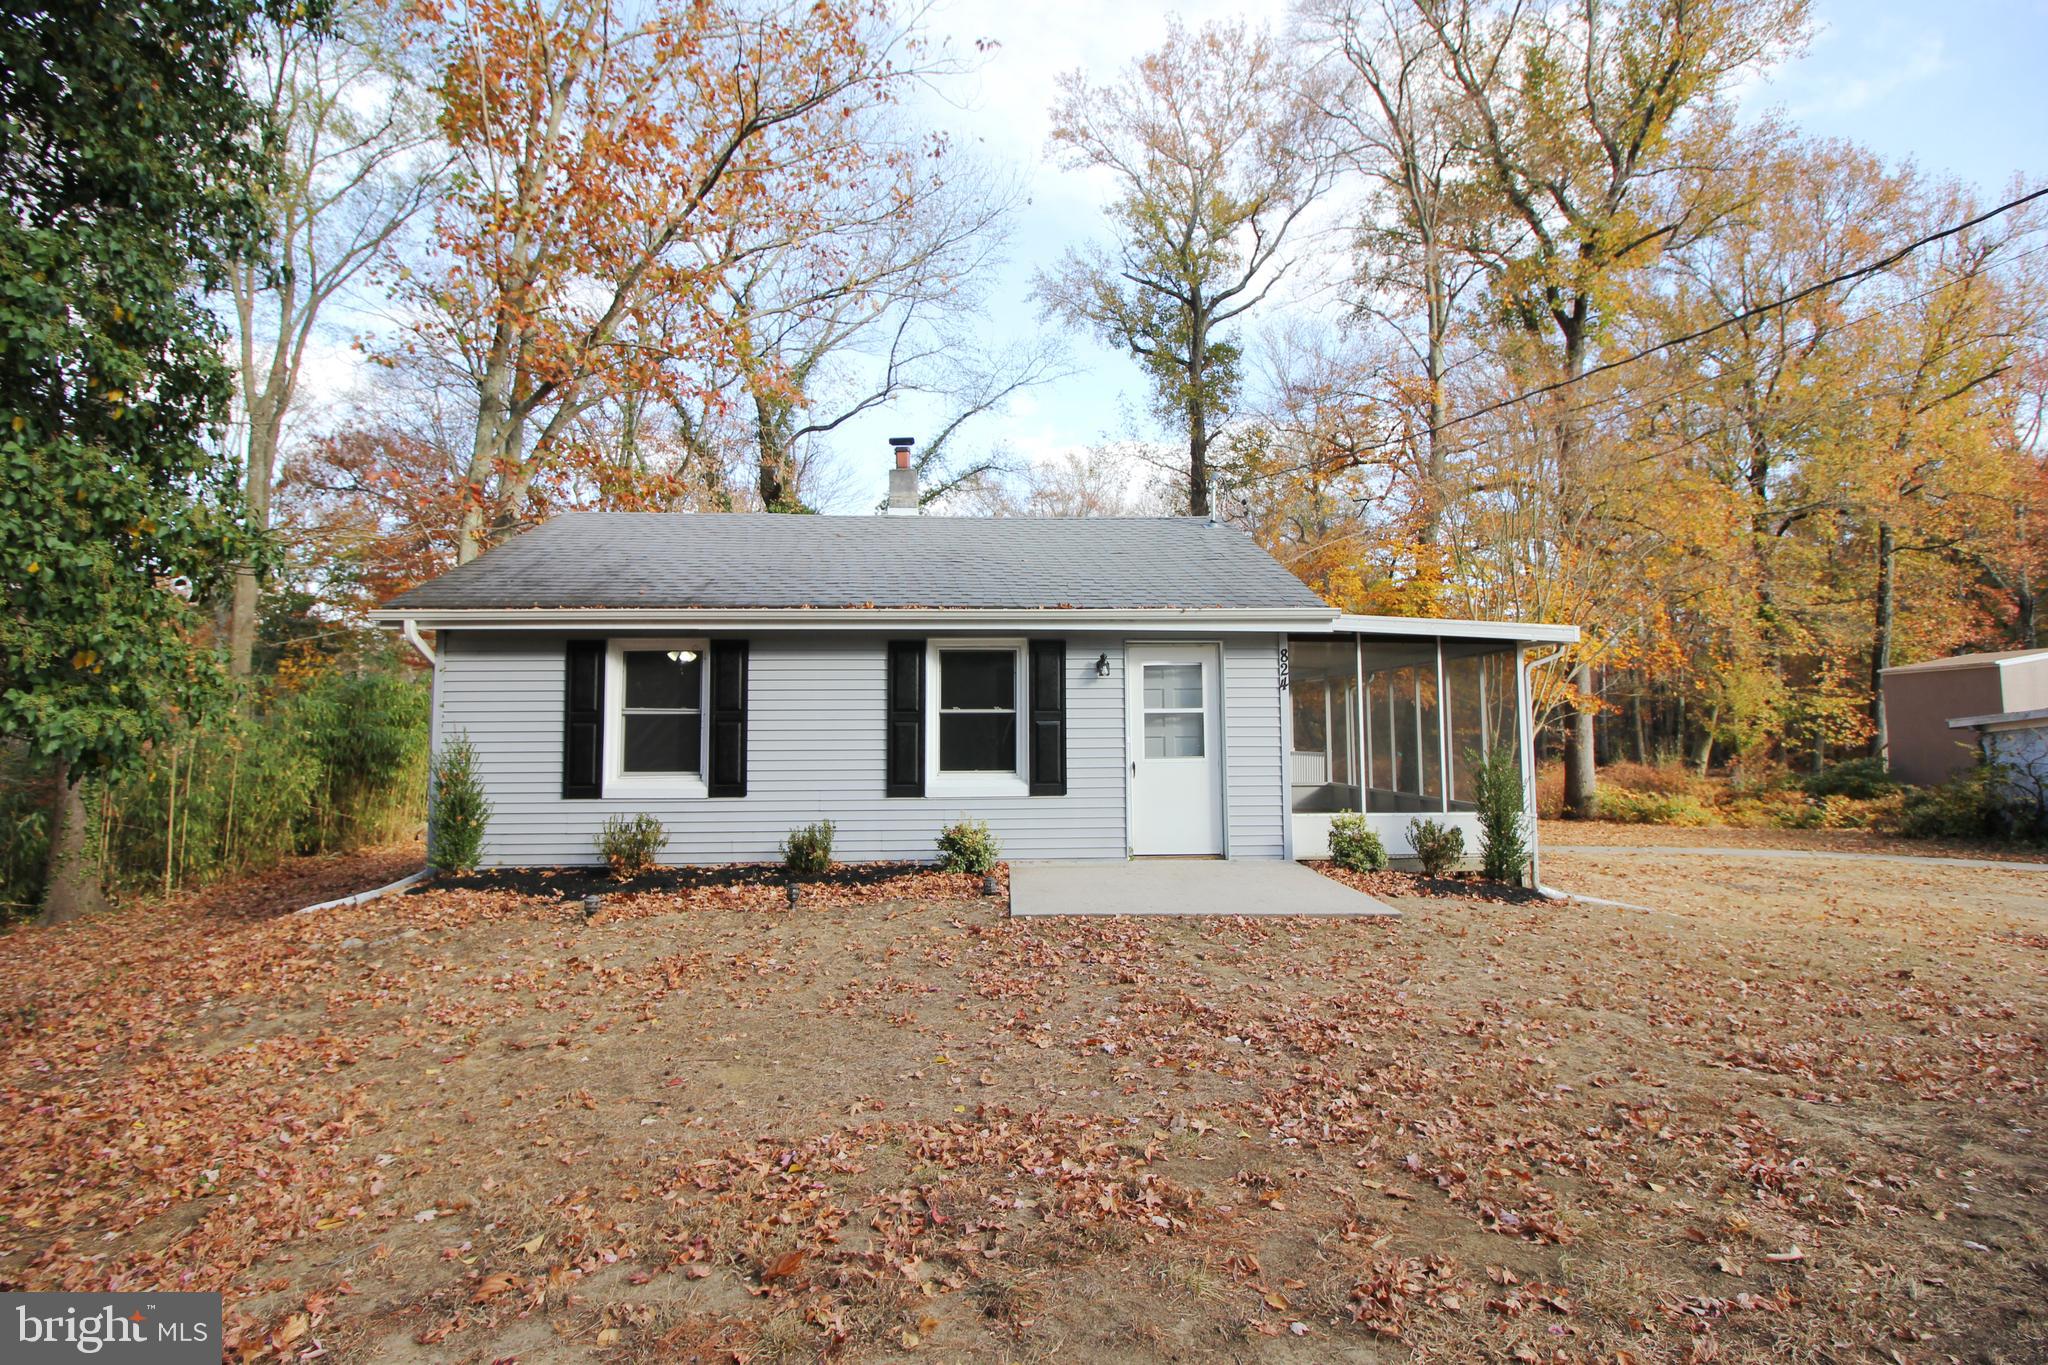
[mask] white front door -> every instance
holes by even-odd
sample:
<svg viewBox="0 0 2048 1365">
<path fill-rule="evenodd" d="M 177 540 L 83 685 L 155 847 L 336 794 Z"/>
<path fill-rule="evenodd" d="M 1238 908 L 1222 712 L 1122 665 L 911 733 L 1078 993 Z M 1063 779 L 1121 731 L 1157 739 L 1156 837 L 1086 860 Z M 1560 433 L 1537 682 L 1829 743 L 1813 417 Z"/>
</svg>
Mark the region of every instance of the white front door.
<svg viewBox="0 0 2048 1365">
<path fill-rule="evenodd" d="M 1134 855 L 1213 855 L 1223 853 L 1220 713 L 1220 669 L 1217 649 L 1210 645 L 1136 645 L 1129 647 L 1127 670 L 1131 780 L 1131 850 Z"/>
</svg>

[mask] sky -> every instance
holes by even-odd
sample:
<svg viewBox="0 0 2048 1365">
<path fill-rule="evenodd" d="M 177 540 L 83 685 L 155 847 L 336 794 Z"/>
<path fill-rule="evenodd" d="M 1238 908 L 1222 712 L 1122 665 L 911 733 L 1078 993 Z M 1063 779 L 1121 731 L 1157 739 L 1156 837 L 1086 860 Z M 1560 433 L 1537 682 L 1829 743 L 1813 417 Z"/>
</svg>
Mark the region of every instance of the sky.
<svg viewBox="0 0 2048 1365">
<path fill-rule="evenodd" d="M 2048 0 L 1814 0 L 1814 36 L 1805 54 L 1740 91 L 1743 113 L 1758 118 L 1773 110 L 1810 135 L 1852 139 L 1894 161 L 1911 161 L 1926 173 L 1958 176 L 1994 196 L 2017 176 L 2048 183 Z M 1079 69 L 1099 83 L 1163 40 L 1169 14 L 1190 25 L 1237 16 L 1277 30 L 1285 26 L 1287 0 L 1212 0 L 1175 4 L 1146 0 L 938 0 L 927 17 L 930 36 L 975 61 L 977 69 L 927 97 L 924 114 L 977 154 L 1021 177 L 1030 196 L 1013 227 L 1007 258 L 988 287 L 987 342 L 996 347 L 1058 332 L 1032 294 L 1033 281 L 1072 245 L 1102 232 L 1106 182 L 1057 167 L 1044 158 L 1050 108 L 1060 74 Z M 1070 374 L 1013 398 L 1006 412 L 983 419 L 974 439 L 1003 444 L 1016 460 L 1042 462 L 1132 435 L 1152 435 L 1145 378 L 1128 357 L 1088 336 L 1067 336 Z M 937 405 L 913 398 L 879 409 L 836 432 L 828 475 L 812 493 L 828 512 L 872 511 L 885 495 L 889 436 L 930 434 L 942 421 Z M 344 405 L 361 360 L 339 334 L 314 359 L 313 408 L 330 413 Z M 1287 301 L 1278 299 L 1261 325 L 1284 323 Z"/>
<path fill-rule="evenodd" d="M 1853 139 L 1887 158 L 1976 183 L 1988 197 L 2021 173 L 2038 184 L 2048 173 L 2048 0 L 1815 0 L 1815 34 L 1805 54 L 1742 91 L 1742 109 L 1753 117 L 1774 109 L 1808 134 Z M 1148 0 L 953 0 L 932 12 L 932 30 L 965 52 L 980 38 L 997 44 L 978 71 L 955 87 L 956 105 L 933 100 L 932 113 L 960 140 L 1024 174 L 1032 197 L 1015 228 L 1006 264 L 991 288 L 988 327 L 995 338 L 1026 338 L 1049 325 L 1030 290 L 1037 272 L 1052 268 L 1069 245 L 1101 230 L 1101 184 L 1044 161 L 1048 114 L 1059 74 L 1078 69 L 1101 81 L 1162 40 L 1169 13 L 1190 25 L 1235 15 L 1278 28 L 1285 22 L 1285 3 L 1153 3 Z M 981 436 L 1003 440 L 1023 460 L 1046 460 L 1126 435 L 1147 417 L 1146 380 L 1128 358 L 1086 336 L 1069 337 L 1073 374 L 1013 400 L 1007 414 L 988 419 Z M 908 401 L 844 431 L 837 445 L 833 511 L 860 511 L 874 506 L 885 492 L 888 435 L 914 435 L 937 424 L 937 412 Z"/>
</svg>

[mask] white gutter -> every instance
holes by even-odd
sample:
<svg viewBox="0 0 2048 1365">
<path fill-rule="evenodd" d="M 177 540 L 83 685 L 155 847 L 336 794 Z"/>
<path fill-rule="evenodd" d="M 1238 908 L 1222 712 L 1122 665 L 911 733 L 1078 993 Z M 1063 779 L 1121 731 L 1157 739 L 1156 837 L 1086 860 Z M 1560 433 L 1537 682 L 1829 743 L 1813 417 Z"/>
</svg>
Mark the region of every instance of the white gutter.
<svg viewBox="0 0 2048 1365">
<path fill-rule="evenodd" d="M 1372 635 L 1485 639 L 1566 645 L 1578 642 L 1581 637 L 1580 627 L 1563 624 L 1446 618 L 1375 616 L 1345 614 L 1338 617 L 1334 628 L 1338 631 Z"/>
<path fill-rule="evenodd" d="M 420 633 L 416 619 L 408 617 L 402 621 L 401 629 L 404 638 L 423 658 L 430 667 L 437 666 L 437 659 L 432 650 L 427 646 Z"/>
<path fill-rule="evenodd" d="M 1191 631 L 1331 633 L 1337 614 L 1330 609 L 1254 609 L 1184 608 L 1147 610 L 928 608 L 733 609 L 652 608 L 385 608 L 368 613 L 373 624 L 413 629 L 574 630 L 694 628 L 744 630 L 751 633 L 1019 628 L 1148 633 L 1183 633 Z"/>
</svg>

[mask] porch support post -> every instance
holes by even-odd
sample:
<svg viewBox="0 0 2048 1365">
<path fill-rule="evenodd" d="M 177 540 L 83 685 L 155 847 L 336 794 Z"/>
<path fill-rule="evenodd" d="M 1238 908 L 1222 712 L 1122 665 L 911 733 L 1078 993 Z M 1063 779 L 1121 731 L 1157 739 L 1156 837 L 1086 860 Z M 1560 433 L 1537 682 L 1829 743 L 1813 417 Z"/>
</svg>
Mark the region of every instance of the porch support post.
<svg viewBox="0 0 2048 1365">
<path fill-rule="evenodd" d="M 1536 805 L 1536 780 L 1530 705 L 1531 699 L 1524 645 L 1517 643 L 1515 650 L 1516 698 L 1515 721 L 1524 785 L 1524 808 L 1529 830 L 1529 880 L 1532 887 L 1540 887 L 1540 843 Z"/>
<path fill-rule="evenodd" d="M 1435 639 L 1436 659 L 1435 687 L 1437 692 L 1437 710 L 1440 758 L 1440 813 L 1448 814 L 1452 781 L 1449 738 L 1451 707 L 1442 649 L 1442 637 L 1438 635 Z"/>
</svg>

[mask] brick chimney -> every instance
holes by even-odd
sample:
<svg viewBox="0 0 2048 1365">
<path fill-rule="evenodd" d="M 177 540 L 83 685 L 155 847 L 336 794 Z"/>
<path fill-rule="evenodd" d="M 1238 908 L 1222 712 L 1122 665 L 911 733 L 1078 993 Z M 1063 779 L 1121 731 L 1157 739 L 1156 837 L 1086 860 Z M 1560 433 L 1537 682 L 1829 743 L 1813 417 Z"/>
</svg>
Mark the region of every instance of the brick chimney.
<svg viewBox="0 0 2048 1365">
<path fill-rule="evenodd" d="M 914 437 L 895 437 L 888 439 L 894 455 L 894 465 L 890 472 L 889 492 L 886 513 L 891 516 L 916 515 L 920 512 L 918 482 L 916 472 L 911 466 L 911 452 L 914 445 Z"/>
</svg>

